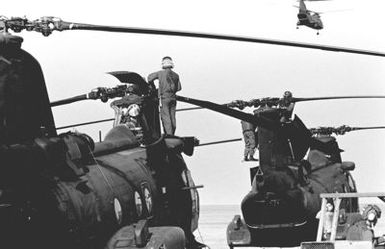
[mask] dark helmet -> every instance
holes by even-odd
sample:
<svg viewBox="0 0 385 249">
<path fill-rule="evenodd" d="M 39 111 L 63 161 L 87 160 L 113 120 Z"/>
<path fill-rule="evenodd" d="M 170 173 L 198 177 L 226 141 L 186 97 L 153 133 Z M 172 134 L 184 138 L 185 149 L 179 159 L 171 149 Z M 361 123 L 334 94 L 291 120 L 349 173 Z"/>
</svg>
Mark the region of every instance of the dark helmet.
<svg viewBox="0 0 385 249">
<path fill-rule="evenodd" d="M 127 87 L 126 92 L 129 94 L 140 94 L 140 86 L 136 84 L 128 83 L 127 82 Z"/>
<path fill-rule="evenodd" d="M 290 91 L 286 91 L 285 90 L 284 95 L 285 98 L 292 97 L 292 93 Z"/>
</svg>

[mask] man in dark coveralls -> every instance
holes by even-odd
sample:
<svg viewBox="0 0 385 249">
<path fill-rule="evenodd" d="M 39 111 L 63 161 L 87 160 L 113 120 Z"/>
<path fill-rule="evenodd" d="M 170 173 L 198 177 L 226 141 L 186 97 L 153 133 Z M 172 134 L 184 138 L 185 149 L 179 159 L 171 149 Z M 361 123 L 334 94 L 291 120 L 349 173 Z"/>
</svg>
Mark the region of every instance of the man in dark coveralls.
<svg viewBox="0 0 385 249">
<path fill-rule="evenodd" d="M 281 108 L 286 109 L 282 116 L 280 120 L 282 122 L 288 122 L 290 119 L 292 115 L 294 109 L 295 103 L 292 102 L 292 93 L 289 91 L 285 91 L 281 102 L 279 104 L 279 108 Z"/>
<path fill-rule="evenodd" d="M 166 134 L 173 135 L 175 134 L 176 126 L 176 119 L 175 115 L 176 111 L 176 92 L 181 91 L 181 84 L 179 79 L 179 75 L 171 69 L 175 67 L 171 57 L 167 56 L 162 59 L 162 70 L 152 73 L 148 77 L 148 81 L 151 85 L 156 78 L 159 82 L 159 88 L 158 93 L 161 103 L 161 117 L 163 125 L 164 131 Z"/>
</svg>

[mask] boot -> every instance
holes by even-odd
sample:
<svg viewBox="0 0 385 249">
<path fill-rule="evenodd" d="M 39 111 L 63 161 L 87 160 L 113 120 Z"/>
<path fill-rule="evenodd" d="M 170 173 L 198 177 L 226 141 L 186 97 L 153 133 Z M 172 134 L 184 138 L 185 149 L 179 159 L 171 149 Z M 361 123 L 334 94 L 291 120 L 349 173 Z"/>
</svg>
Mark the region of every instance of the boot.
<svg viewBox="0 0 385 249">
<path fill-rule="evenodd" d="M 186 249 L 196 249 L 207 248 L 207 246 L 205 244 L 201 243 L 196 240 L 194 235 L 192 234 L 188 235 L 190 236 L 186 236 Z"/>
<path fill-rule="evenodd" d="M 186 244 L 186 249 L 196 249 L 207 248 L 207 245 L 206 245 L 195 240 L 195 238 L 191 240 Z"/>
</svg>

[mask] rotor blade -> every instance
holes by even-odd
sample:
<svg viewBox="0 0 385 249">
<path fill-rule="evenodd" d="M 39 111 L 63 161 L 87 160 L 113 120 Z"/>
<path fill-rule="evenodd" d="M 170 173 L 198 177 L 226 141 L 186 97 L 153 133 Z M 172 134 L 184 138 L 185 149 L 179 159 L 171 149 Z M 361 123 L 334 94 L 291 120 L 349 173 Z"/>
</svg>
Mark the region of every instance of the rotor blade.
<svg viewBox="0 0 385 249">
<path fill-rule="evenodd" d="M 99 87 L 92 90 L 87 94 L 85 94 L 65 99 L 57 101 L 51 102 L 51 107 L 67 104 L 83 100 L 91 99 L 94 100 L 100 99 L 102 102 L 106 102 L 110 99 L 112 99 L 118 97 L 123 97 L 125 94 L 127 87 L 127 85 L 122 84 L 124 85 L 118 85 L 115 87 L 108 88 L 106 87 Z"/>
<path fill-rule="evenodd" d="M 80 123 L 69 125 L 56 128 L 56 130 L 58 130 L 70 128 L 81 126 L 83 126 L 93 124 L 105 122 L 112 121 L 115 119 L 113 118 L 108 118 L 110 119 L 106 119 L 94 121 Z"/>
<path fill-rule="evenodd" d="M 93 30 L 97 31 L 118 32 L 128 33 L 145 34 L 157 35 L 176 36 L 185 37 L 202 38 L 213 39 L 248 42 L 276 45 L 298 47 L 313 49 L 317 49 L 336 52 L 344 52 L 348 53 L 368 55 L 385 57 L 385 53 L 375 51 L 356 49 L 333 46 L 320 45 L 307 43 L 303 43 L 288 41 L 281 40 L 267 39 L 252 37 L 238 36 L 219 34 L 197 32 L 179 31 L 160 29 L 139 28 L 135 27 L 124 27 L 112 26 L 96 25 L 77 23 L 64 22 L 62 21 L 59 26 L 58 30 Z"/>
<path fill-rule="evenodd" d="M 107 72 L 107 74 L 109 74 L 117 78 L 121 83 L 128 84 L 133 84 L 137 86 L 139 91 L 142 93 L 146 93 L 149 92 L 149 85 L 142 76 L 137 73 L 128 71 L 113 71 L 111 72 Z"/>
<path fill-rule="evenodd" d="M 223 105 L 226 105 L 233 108 L 238 108 L 242 109 L 245 107 L 257 107 L 264 103 L 264 104 L 269 103 L 272 105 L 278 105 L 278 104 L 282 99 L 274 97 L 270 97 L 272 98 L 266 98 L 254 99 L 248 102 L 242 101 L 237 101 L 242 103 L 244 105 L 243 107 L 237 106 L 236 101 L 231 102 Z M 344 99 L 365 98 L 385 98 L 385 95 L 375 96 L 371 95 L 373 96 L 343 96 L 321 97 L 299 98 L 292 98 L 292 102 L 299 102 L 310 101 L 323 100 Z M 185 108 L 179 109 L 176 111 L 186 111 L 203 109 L 205 108 L 199 107 L 194 107 L 190 108 Z"/>
<path fill-rule="evenodd" d="M 276 106 L 286 101 L 282 98 L 272 97 L 266 97 L 268 98 L 253 99 L 249 101 L 237 100 L 231 102 L 225 105 L 232 108 L 244 109 L 246 107 L 252 107 L 256 108 L 265 105 Z M 324 97 L 320 97 L 300 98 L 296 98 L 292 97 L 289 101 L 293 103 L 298 102 L 304 101 L 323 100 L 342 99 L 363 98 L 385 98 L 385 96 L 375 96 L 371 95 L 373 96 L 346 96 Z"/>
<path fill-rule="evenodd" d="M 351 127 L 352 131 L 360 130 L 364 130 L 377 129 L 385 129 L 385 126 L 378 126 L 374 127 Z"/>
<path fill-rule="evenodd" d="M 377 96 L 369 95 L 367 96 L 341 96 L 323 97 L 319 97 L 301 98 L 294 98 L 293 96 L 292 101 L 295 102 L 311 101 L 318 100 L 325 100 L 342 99 L 348 99 L 365 98 L 385 98 L 385 95 L 379 95 Z"/>
<path fill-rule="evenodd" d="M 317 12 L 315 13 L 322 14 L 337 13 L 340 12 L 350 11 L 353 9 L 339 9 L 335 10 L 331 10 L 319 12 Z"/>
<path fill-rule="evenodd" d="M 132 27 L 125 27 L 87 24 L 79 23 L 74 23 L 63 21 L 59 18 L 50 16 L 47 16 L 30 22 L 27 18 L 14 17 L 10 19 L 0 19 L 0 26 L 4 26 L 6 30 L 11 29 L 18 33 L 22 30 L 41 32 L 45 36 L 49 36 L 53 31 L 76 30 L 89 30 L 113 32 L 159 35 L 189 37 L 215 39 L 234 41 L 238 41 L 276 45 L 299 47 L 313 49 L 317 49 L 336 52 L 342 52 L 385 57 L 385 53 L 381 52 L 332 46 L 296 42 L 280 40 L 258 38 L 254 37 L 249 37 L 197 32 L 181 31 L 159 29 L 155 29 Z"/>
<path fill-rule="evenodd" d="M 339 135 L 343 135 L 347 133 L 348 132 L 361 130 L 378 129 L 385 129 L 385 126 L 367 127 L 352 127 L 345 125 L 343 125 L 339 127 L 323 127 L 313 128 L 309 129 L 312 134 L 315 135 L 330 135 L 334 133 L 334 134 Z"/>
<path fill-rule="evenodd" d="M 192 107 L 190 108 L 182 108 L 175 110 L 180 112 L 182 111 L 186 111 L 195 110 L 205 109 L 201 107 Z"/>
<path fill-rule="evenodd" d="M 181 96 L 177 96 L 177 100 L 183 102 L 189 103 L 195 105 L 217 112 L 233 117 L 237 119 L 252 123 L 252 124 L 259 125 L 266 127 L 270 127 L 271 129 L 278 128 L 280 124 L 264 117 L 260 116 L 256 116 L 233 109 L 230 108 L 224 105 L 220 105 L 212 102 L 189 98 Z"/>
<path fill-rule="evenodd" d="M 81 126 L 83 126 L 93 124 L 107 122 L 112 121 L 115 119 L 113 118 L 107 118 L 109 119 L 105 119 L 99 120 L 86 122 L 80 123 L 69 125 L 64 126 L 56 128 L 58 130 L 70 128 Z M 186 111 L 200 109 L 205 109 L 201 107 L 193 107 L 191 108 L 183 108 L 175 110 L 178 111 Z"/>
<path fill-rule="evenodd" d="M 202 143 L 196 146 L 196 147 L 199 146 L 203 146 L 212 145 L 226 143 L 233 142 L 242 141 L 242 138 L 235 138 L 237 139 L 232 139 L 226 140 L 216 141 L 212 142 Z"/>
<path fill-rule="evenodd" d="M 75 102 L 84 100 L 89 99 L 88 96 L 88 94 L 82 94 L 84 95 L 80 95 L 73 97 L 61 100 L 55 101 L 50 103 L 52 108 L 53 107 L 63 105 Z"/>
<path fill-rule="evenodd" d="M 323 12 L 318 12 L 308 9 L 307 8 L 307 12 L 315 14 L 320 14 Z"/>
</svg>

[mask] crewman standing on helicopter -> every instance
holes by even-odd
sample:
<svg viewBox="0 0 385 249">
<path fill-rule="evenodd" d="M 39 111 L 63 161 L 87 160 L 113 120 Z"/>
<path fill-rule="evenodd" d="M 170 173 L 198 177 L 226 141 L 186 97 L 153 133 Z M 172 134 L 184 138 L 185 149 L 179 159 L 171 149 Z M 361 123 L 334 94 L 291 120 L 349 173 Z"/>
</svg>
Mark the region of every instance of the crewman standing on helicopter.
<svg viewBox="0 0 385 249">
<path fill-rule="evenodd" d="M 294 108 L 295 104 L 296 103 L 292 102 L 292 93 L 289 91 L 285 91 L 283 97 L 280 102 L 278 107 L 286 110 L 282 113 L 282 116 L 280 120 L 282 122 L 288 122 L 290 119 L 292 115 Z"/>
<path fill-rule="evenodd" d="M 171 57 L 167 56 L 162 59 L 162 70 L 152 73 L 148 77 L 148 82 L 153 85 L 153 81 L 157 79 L 159 82 L 158 96 L 159 96 L 161 107 L 161 117 L 164 130 L 166 134 L 174 135 L 176 128 L 176 92 L 181 91 L 181 85 L 179 75 L 172 70 L 174 68 L 174 64 Z"/>
</svg>

